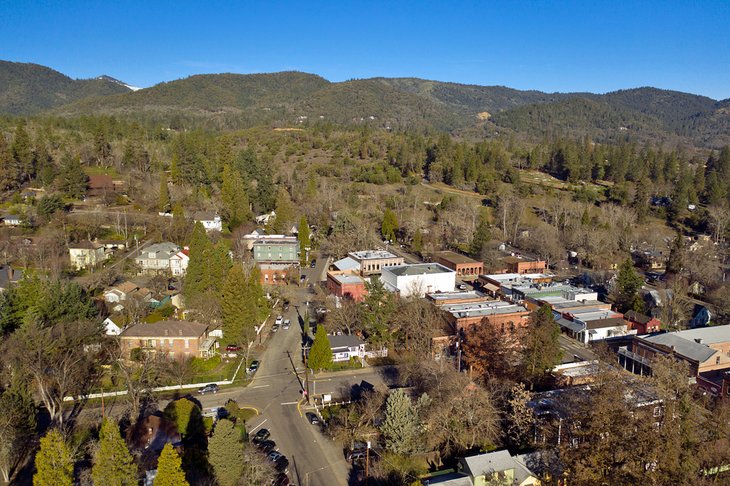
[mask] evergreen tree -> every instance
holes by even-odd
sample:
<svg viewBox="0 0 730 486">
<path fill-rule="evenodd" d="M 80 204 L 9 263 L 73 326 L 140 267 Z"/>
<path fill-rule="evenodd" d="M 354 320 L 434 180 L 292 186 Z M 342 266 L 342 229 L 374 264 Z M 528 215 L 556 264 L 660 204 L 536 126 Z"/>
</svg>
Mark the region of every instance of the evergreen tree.
<svg viewBox="0 0 730 486">
<path fill-rule="evenodd" d="M 523 349 L 523 370 L 525 376 L 532 386 L 543 378 L 546 372 L 560 363 L 562 354 L 559 343 L 560 329 L 553 316 L 551 306 L 544 305 L 531 314 L 527 330 L 524 336 Z"/>
<path fill-rule="evenodd" d="M 215 428 L 211 437 L 208 442 L 208 457 L 219 486 L 235 486 L 238 482 L 242 475 L 244 458 L 244 444 L 240 441 L 241 433 L 230 420 L 222 419 L 215 424 Z"/>
<path fill-rule="evenodd" d="M 35 176 L 35 163 L 30 137 L 25 128 L 25 121 L 21 120 L 16 127 L 14 138 L 11 147 L 12 158 L 20 178 L 19 183 L 28 181 Z"/>
<path fill-rule="evenodd" d="M 17 187 L 21 182 L 21 175 L 18 167 L 14 160 L 9 147 L 3 135 L 0 139 L 0 190 L 11 189 Z"/>
<path fill-rule="evenodd" d="M 223 289 L 221 303 L 221 307 L 223 323 L 223 331 L 228 341 L 245 347 L 255 338 L 255 326 L 257 325 L 259 316 L 257 298 L 249 280 L 240 264 L 235 264 L 228 273 Z"/>
<path fill-rule="evenodd" d="M 300 248 L 300 261 L 303 266 L 308 265 L 307 249 L 311 247 L 311 243 L 310 239 L 311 235 L 310 229 L 308 224 L 306 216 L 303 215 L 300 220 L 298 231 L 298 237 Z"/>
<path fill-rule="evenodd" d="M 384 239 L 390 241 L 396 241 L 396 233 L 399 228 L 397 217 L 393 211 L 388 208 L 387 207 L 384 213 L 382 222 L 381 227 L 381 233 Z"/>
<path fill-rule="evenodd" d="M 33 478 L 33 482 L 34 486 L 72 486 L 74 482 L 73 478 L 74 462 L 69 448 L 59 431 L 55 429 L 51 429 L 40 441 L 40 447 L 35 459 L 36 472 Z"/>
<path fill-rule="evenodd" d="M 251 215 L 248 196 L 244 184 L 244 182 L 239 172 L 233 169 L 228 165 L 224 165 L 222 176 L 221 197 L 223 208 L 223 218 L 231 231 L 247 220 L 251 219 Z"/>
<path fill-rule="evenodd" d="M 317 370 L 329 369 L 332 365 L 333 361 L 333 357 L 326 331 L 324 327 L 320 325 L 317 328 L 314 341 L 309 352 L 308 361 L 308 366 L 310 369 Z"/>
<path fill-rule="evenodd" d="M 423 237 L 420 228 L 415 231 L 411 245 L 411 249 L 418 255 L 421 255 L 423 248 Z"/>
<path fill-rule="evenodd" d="M 274 233 L 281 234 L 287 233 L 294 220 L 294 210 L 290 195 L 286 189 L 280 188 L 276 201 L 276 206 L 275 210 L 276 216 L 272 228 Z"/>
<path fill-rule="evenodd" d="M 185 477 L 182 467 L 182 462 L 181 458 L 170 443 L 167 443 L 163 449 L 158 460 L 157 473 L 153 483 L 154 486 L 180 486 L 189 485 Z"/>
<path fill-rule="evenodd" d="M 17 380 L 0 395 L 0 409 L 4 412 L 0 416 L 0 472 L 2 472 L 3 480 L 8 483 L 15 468 L 21 465 L 31 442 L 35 431 L 37 411 L 30 393 L 25 383 L 21 380 Z M 0 308 L 0 314 L 4 310 Z"/>
<path fill-rule="evenodd" d="M 172 214 L 172 222 L 170 232 L 171 238 L 175 243 L 180 244 L 188 240 L 192 227 L 190 221 L 185 218 L 184 211 L 180 204 L 176 204 L 173 209 Z"/>
<path fill-rule="evenodd" d="M 385 419 L 381 425 L 380 429 L 385 439 L 386 448 L 393 453 L 406 455 L 413 453 L 417 448 L 417 444 L 419 432 L 419 425 L 418 414 L 410 399 L 402 389 L 395 389 L 388 397 L 386 404 Z"/>
<path fill-rule="evenodd" d="M 79 199 L 86 193 L 88 181 L 88 177 L 82 167 L 78 157 L 72 157 L 68 154 L 65 154 L 61 163 L 61 168 L 58 179 L 59 188 L 67 197 Z"/>
<path fill-rule="evenodd" d="M 636 271 L 630 258 L 628 258 L 620 265 L 617 277 L 615 299 L 622 313 L 632 309 L 643 311 L 640 305 L 641 301 L 638 291 L 642 288 L 643 279 Z"/>
<path fill-rule="evenodd" d="M 208 288 L 210 284 L 209 277 L 210 273 L 209 270 L 211 263 L 208 259 L 212 252 L 213 246 L 201 222 L 197 221 L 194 226 L 189 245 L 190 251 L 189 255 L 190 259 L 186 272 L 183 289 L 186 299 L 192 302 L 203 294 Z"/>
<path fill-rule="evenodd" d="M 169 190 L 166 175 L 163 173 L 160 178 L 160 188 L 159 193 L 158 208 L 161 213 L 166 213 L 170 212 L 171 208 L 171 203 Z"/>
<path fill-rule="evenodd" d="M 470 255 L 475 258 L 480 259 L 485 249 L 487 244 L 491 238 L 491 232 L 487 218 L 486 213 L 481 212 L 479 222 L 471 242 L 469 250 Z"/>
<path fill-rule="evenodd" d="M 137 473 L 137 468 L 124 440 L 121 436 L 118 425 L 112 420 L 106 419 L 102 422 L 98 447 L 94 459 L 94 464 L 92 470 L 92 477 L 94 484 L 116 486 L 132 486 L 138 484 Z"/>
</svg>

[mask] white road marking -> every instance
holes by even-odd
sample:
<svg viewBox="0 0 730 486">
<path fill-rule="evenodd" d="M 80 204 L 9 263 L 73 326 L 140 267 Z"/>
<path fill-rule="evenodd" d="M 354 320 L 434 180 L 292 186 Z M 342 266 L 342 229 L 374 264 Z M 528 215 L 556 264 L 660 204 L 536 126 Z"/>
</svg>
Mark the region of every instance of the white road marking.
<svg viewBox="0 0 730 486">
<path fill-rule="evenodd" d="M 299 402 L 295 401 L 293 402 L 284 402 L 280 404 L 282 405 L 295 405 Z"/>
<path fill-rule="evenodd" d="M 249 434 L 252 433 L 257 429 L 263 425 L 269 419 L 264 419 L 261 423 L 254 427 L 249 431 Z"/>
<path fill-rule="evenodd" d="M 251 388 L 255 389 L 257 388 L 261 388 L 270 386 L 269 384 L 265 384 L 263 385 L 259 385 L 251 387 Z"/>
</svg>

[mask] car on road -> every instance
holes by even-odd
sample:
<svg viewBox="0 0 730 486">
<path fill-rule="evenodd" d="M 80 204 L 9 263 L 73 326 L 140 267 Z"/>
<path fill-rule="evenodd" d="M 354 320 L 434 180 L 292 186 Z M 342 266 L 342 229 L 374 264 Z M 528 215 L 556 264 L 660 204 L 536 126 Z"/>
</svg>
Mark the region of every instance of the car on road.
<svg viewBox="0 0 730 486">
<path fill-rule="evenodd" d="M 283 322 L 283 317 L 280 315 L 276 317 L 275 321 L 275 325 L 279 325 L 280 326 Z"/>
<path fill-rule="evenodd" d="M 234 353 L 242 350 L 242 347 L 237 345 L 232 344 L 228 344 L 226 348 L 226 351 L 230 353 Z"/>
<path fill-rule="evenodd" d="M 310 424 L 315 425 L 319 424 L 319 419 L 317 415 L 312 412 L 306 412 L 306 417 Z"/>
<path fill-rule="evenodd" d="M 317 263 L 316 259 L 312 259 L 311 263 L 310 264 L 310 268 L 314 268 L 316 267 L 316 263 Z"/>
<path fill-rule="evenodd" d="M 253 444 L 258 444 L 262 442 L 270 437 L 270 431 L 267 429 L 263 428 L 256 432 L 256 433 L 252 439 Z"/>
<path fill-rule="evenodd" d="M 291 322 L 289 319 L 285 319 L 283 325 L 283 329 L 286 330 L 290 329 Z"/>
<path fill-rule="evenodd" d="M 275 462 L 280 459 L 286 456 L 283 455 L 283 454 L 277 451 L 272 451 L 268 453 L 267 457 L 271 462 Z"/>
<path fill-rule="evenodd" d="M 252 361 L 248 368 L 248 370 L 251 374 L 252 373 L 258 370 L 260 363 L 258 360 L 253 360 L 255 361 Z"/>
<path fill-rule="evenodd" d="M 273 451 L 276 447 L 276 443 L 272 440 L 264 440 L 259 443 L 258 446 L 261 451 L 265 453 L 269 453 Z"/>
<path fill-rule="evenodd" d="M 272 326 L 272 332 L 277 332 L 279 328 L 279 324 L 275 323 Z"/>
<path fill-rule="evenodd" d="M 219 390 L 219 386 L 216 384 L 208 384 L 198 389 L 198 393 L 202 395 L 206 394 L 207 393 L 211 393 L 216 394 Z"/>
<path fill-rule="evenodd" d="M 280 458 L 275 461 L 274 462 L 275 469 L 279 472 L 287 472 L 288 470 L 289 461 L 288 460 L 285 456 L 281 456 Z"/>
</svg>

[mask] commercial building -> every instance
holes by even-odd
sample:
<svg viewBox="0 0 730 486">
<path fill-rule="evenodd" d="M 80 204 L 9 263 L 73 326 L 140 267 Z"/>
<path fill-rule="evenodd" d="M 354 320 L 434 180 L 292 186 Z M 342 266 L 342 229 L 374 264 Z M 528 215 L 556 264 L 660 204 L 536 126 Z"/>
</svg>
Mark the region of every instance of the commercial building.
<svg viewBox="0 0 730 486">
<path fill-rule="evenodd" d="M 388 290 L 399 293 L 401 297 L 415 296 L 422 297 L 428 293 L 454 291 L 456 272 L 438 263 L 422 263 L 420 264 L 407 264 L 396 266 L 389 266 L 381 267 L 382 273 L 380 279 Z"/>
<path fill-rule="evenodd" d="M 532 274 L 504 273 L 500 274 L 478 275 L 477 282 L 486 293 L 495 297 L 500 296 L 511 298 L 513 287 L 521 287 L 533 285 L 544 285 L 552 282 L 553 276 L 549 274 L 540 273 Z"/>
<path fill-rule="evenodd" d="M 564 333 L 582 343 L 587 344 L 593 341 L 597 341 L 612 337 L 625 335 L 631 333 L 622 314 L 609 310 L 593 308 L 588 308 L 575 311 L 567 312 L 561 315 L 556 313 L 556 321 Z"/>
<path fill-rule="evenodd" d="M 454 304 L 483 303 L 490 302 L 494 302 L 494 300 L 483 293 L 478 291 L 454 291 L 450 292 L 442 292 L 425 294 L 426 299 L 439 306 Z"/>
<path fill-rule="evenodd" d="M 298 264 L 300 259 L 300 247 L 299 242 L 296 237 L 292 237 L 282 236 L 284 237 L 262 239 L 258 240 L 253 243 L 253 253 L 254 261 L 258 263 L 279 263 Z"/>
<path fill-rule="evenodd" d="M 384 268 L 399 266 L 404 264 L 404 259 L 387 251 L 381 250 L 368 250 L 348 253 L 348 257 L 358 264 L 360 274 L 364 277 L 377 274 L 381 274 Z"/>
<path fill-rule="evenodd" d="M 327 273 L 327 285 L 329 292 L 338 297 L 343 298 L 347 298 L 357 302 L 361 302 L 366 294 L 365 280 L 358 275 L 354 275 L 346 273 L 331 271 Z"/>
<path fill-rule="evenodd" d="M 172 359 L 180 359 L 191 357 L 209 358 L 213 353 L 215 340 L 208 337 L 208 325 L 200 323 L 185 321 L 160 321 L 153 323 L 142 323 L 129 327 L 120 334 L 121 348 L 126 358 L 130 358 L 133 349 L 139 349 L 143 352 L 164 355 Z"/>
<path fill-rule="evenodd" d="M 433 260 L 438 263 L 443 265 L 448 268 L 454 270 L 458 278 L 471 277 L 475 278 L 483 272 L 483 263 L 452 251 L 441 251 L 443 252 L 438 252 L 433 255 Z"/>
<path fill-rule="evenodd" d="M 479 325 L 490 325 L 503 332 L 510 332 L 527 325 L 529 321 L 530 311 L 524 306 L 503 301 L 490 301 L 486 302 L 449 304 L 439 307 L 446 312 L 447 318 L 456 331 Z"/>
<path fill-rule="evenodd" d="M 501 266 L 494 271 L 494 273 L 504 273 L 531 274 L 544 273 L 548 269 L 545 261 L 526 258 L 521 256 L 508 256 L 501 259 Z"/>
</svg>

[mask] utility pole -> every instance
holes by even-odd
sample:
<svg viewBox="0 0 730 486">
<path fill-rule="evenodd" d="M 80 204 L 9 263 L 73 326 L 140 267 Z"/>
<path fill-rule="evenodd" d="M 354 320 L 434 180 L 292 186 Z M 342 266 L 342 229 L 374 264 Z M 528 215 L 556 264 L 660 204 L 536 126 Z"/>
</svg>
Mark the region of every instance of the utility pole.
<svg viewBox="0 0 730 486">
<path fill-rule="evenodd" d="M 305 378 L 305 385 L 306 389 L 305 391 L 307 403 L 310 404 L 310 396 L 309 379 L 308 356 L 307 350 L 310 348 L 305 346 L 304 351 Z"/>
<path fill-rule="evenodd" d="M 371 446 L 371 442 L 367 440 L 366 454 L 365 475 L 365 482 L 366 486 L 368 485 L 369 473 L 369 451 Z"/>
</svg>

